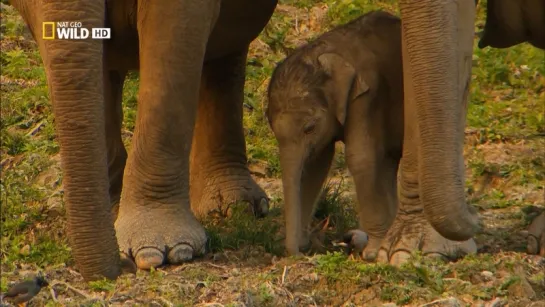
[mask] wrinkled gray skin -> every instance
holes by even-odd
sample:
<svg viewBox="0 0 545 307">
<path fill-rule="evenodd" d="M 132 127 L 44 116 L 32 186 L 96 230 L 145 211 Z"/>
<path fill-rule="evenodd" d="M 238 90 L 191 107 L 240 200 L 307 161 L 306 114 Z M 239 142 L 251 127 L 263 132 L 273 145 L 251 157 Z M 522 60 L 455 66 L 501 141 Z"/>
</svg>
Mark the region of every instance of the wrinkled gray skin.
<svg viewBox="0 0 545 307">
<path fill-rule="evenodd" d="M 180 264 L 204 253 L 207 239 L 203 225 L 196 219 L 212 212 L 227 212 L 230 204 L 238 201 L 247 202 L 249 210 L 260 216 L 267 213 L 268 200 L 266 194 L 253 180 L 248 169 L 242 120 L 246 57 L 250 42 L 257 37 L 270 18 L 277 4 L 277 0 L 99 0 L 10 0 L 27 24 L 37 42 L 46 72 L 60 150 L 67 217 L 67 233 L 77 267 L 85 279 L 116 278 L 124 267 L 146 269 L 166 264 Z M 124 79 L 128 71 L 139 70 L 138 110 L 131 151 L 127 153 L 121 138 L 122 116 L 121 104 Z M 43 40 L 42 22 L 79 21 L 84 28 L 111 27 L 111 40 Z"/>
<path fill-rule="evenodd" d="M 321 36 L 311 43 L 296 50 L 276 67 L 269 85 L 269 104 L 266 112 L 270 125 L 279 144 L 285 205 L 286 231 L 286 249 L 292 255 L 309 246 L 308 228 L 319 193 L 326 178 L 333 158 L 336 141 L 344 141 L 346 148 L 346 162 L 356 184 L 360 224 L 373 239 L 384 224 L 390 224 L 397 209 L 396 176 L 402 150 L 403 132 L 403 93 L 400 19 L 386 12 L 374 11 Z"/>
</svg>

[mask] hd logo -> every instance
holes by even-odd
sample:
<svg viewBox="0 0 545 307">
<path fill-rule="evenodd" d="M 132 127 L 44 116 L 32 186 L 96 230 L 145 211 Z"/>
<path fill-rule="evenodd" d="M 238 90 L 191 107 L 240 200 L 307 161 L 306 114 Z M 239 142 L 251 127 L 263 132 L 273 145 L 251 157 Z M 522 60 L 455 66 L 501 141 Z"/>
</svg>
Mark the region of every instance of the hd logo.
<svg viewBox="0 0 545 307">
<path fill-rule="evenodd" d="M 82 27 L 82 22 L 71 22 L 43 22 L 42 27 L 42 38 L 48 40 L 58 39 L 71 40 L 76 40 L 85 39 L 89 38 L 90 33 L 92 39 L 111 39 L 111 28 L 91 28 L 91 30 Z"/>
</svg>

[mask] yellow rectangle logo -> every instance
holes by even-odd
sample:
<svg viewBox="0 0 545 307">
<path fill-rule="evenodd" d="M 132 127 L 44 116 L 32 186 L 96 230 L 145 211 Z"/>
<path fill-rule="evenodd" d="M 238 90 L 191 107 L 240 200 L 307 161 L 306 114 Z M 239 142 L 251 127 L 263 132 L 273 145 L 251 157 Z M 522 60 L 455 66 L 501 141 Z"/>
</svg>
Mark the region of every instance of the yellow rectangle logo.
<svg viewBox="0 0 545 307">
<path fill-rule="evenodd" d="M 55 22 L 43 22 L 42 25 L 42 38 L 45 40 L 50 40 L 55 39 Z M 51 28 L 51 34 L 50 36 L 46 35 L 47 31 L 46 32 L 47 27 L 45 26 L 50 26 Z"/>
</svg>

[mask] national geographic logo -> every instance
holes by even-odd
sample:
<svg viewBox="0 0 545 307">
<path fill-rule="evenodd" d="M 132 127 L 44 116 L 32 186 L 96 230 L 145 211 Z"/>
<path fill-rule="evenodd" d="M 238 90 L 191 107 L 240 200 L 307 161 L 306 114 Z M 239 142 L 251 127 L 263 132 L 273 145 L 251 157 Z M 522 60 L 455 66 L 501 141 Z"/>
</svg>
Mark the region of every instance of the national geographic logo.
<svg viewBox="0 0 545 307">
<path fill-rule="evenodd" d="M 61 39 L 68 40 L 76 40 L 85 39 L 89 38 L 89 34 L 91 34 L 91 39 L 110 39 L 111 33 L 110 28 L 91 28 L 91 30 L 83 27 L 81 22 L 74 21 L 70 22 L 43 22 L 42 27 L 42 38 L 45 40 Z"/>
<path fill-rule="evenodd" d="M 43 37 L 41 37 L 45 40 L 50 40 L 55 39 L 55 23 L 53 22 L 43 22 L 42 27 L 42 33 Z M 46 30 L 50 29 L 49 30 L 49 31 Z"/>
</svg>

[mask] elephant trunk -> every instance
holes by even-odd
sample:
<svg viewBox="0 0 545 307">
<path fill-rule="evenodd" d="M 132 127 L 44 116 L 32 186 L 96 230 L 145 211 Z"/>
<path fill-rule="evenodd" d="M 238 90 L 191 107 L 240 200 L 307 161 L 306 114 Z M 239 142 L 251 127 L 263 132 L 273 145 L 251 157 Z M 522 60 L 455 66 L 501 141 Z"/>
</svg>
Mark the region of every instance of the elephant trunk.
<svg viewBox="0 0 545 307">
<path fill-rule="evenodd" d="M 280 159 L 282 171 L 282 179 L 284 199 L 284 210 L 286 225 L 286 239 L 285 244 L 288 254 L 295 255 L 299 253 L 299 241 L 302 236 L 301 213 L 301 182 L 304 163 L 305 158 L 304 149 L 294 150 L 283 149 L 280 153 Z"/>
<path fill-rule="evenodd" d="M 465 201 L 464 182 L 463 144 L 465 120 L 465 104 L 469 89 L 475 8 L 473 0 L 435 0 L 407 1 L 400 2 L 402 21 L 403 52 L 405 77 L 406 109 L 415 113 L 418 130 L 416 137 L 418 150 L 420 195 L 426 217 L 435 230 L 447 239 L 461 241 L 471 238 L 478 229 L 478 218 L 470 211 Z"/>
<path fill-rule="evenodd" d="M 84 39 L 80 40 L 42 40 L 42 23 L 34 25 L 34 31 L 46 69 L 50 96 L 53 106 L 60 149 L 67 218 L 67 233 L 75 263 L 86 281 L 104 278 L 115 279 L 120 273 L 120 256 L 110 210 L 106 141 L 105 136 L 103 68 L 103 44 L 101 40 Z M 37 5 L 37 10 L 41 10 L 42 21 L 79 21 L 87 29 L 104 26 L 105 12 L 105 1 L 46 1 Z"/>
</svg>

